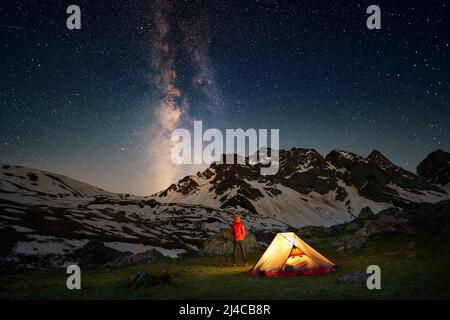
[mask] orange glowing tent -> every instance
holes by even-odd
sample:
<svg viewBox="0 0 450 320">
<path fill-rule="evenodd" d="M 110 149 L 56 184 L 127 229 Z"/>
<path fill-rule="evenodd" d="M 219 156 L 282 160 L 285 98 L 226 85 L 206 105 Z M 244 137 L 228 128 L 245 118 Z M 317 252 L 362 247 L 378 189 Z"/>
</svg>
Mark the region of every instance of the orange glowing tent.
<svg viewBox="0 0 450 320">
<path fill-rule="evenodd" d="M 315 250 L 305 242 L 298 237 L 295 233 L 278 233 L 258 261 L 248 273 L 255 275 L 276 276 L 290 276 L 301 275 L 326 274 L 335 271 L 336 265 Z"/>
</svg>

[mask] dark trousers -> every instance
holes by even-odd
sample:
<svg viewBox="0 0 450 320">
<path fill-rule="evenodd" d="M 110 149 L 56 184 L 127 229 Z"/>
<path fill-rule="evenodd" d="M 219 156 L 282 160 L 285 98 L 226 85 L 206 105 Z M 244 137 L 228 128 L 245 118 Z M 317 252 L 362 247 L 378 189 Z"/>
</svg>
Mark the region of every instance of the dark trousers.
<svg viewBox="0 0 450 320">
<path fill-rule="evenodd" d="M 245 250 L 243 244 L 243 240 L 236 240 L 234 241 L 233 258 L 233 265 L 235 264 L 236 260 L 237 250 L 238 245 L 240 249 L 241 250 L 244 264 L 246 264 L 246 257 Z"/>
</svg>

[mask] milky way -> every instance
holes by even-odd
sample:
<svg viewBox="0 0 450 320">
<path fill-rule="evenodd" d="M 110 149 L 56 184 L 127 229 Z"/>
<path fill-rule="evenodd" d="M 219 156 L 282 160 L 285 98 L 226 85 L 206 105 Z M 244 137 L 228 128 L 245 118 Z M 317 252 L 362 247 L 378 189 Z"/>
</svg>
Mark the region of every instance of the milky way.
<svg viewBox="0 0 450 320">
<path fill-rule="evenodd" d="M 169 20 L 169 16 L 171 7 L 169 2 L 165 1 L 158 1 L 153 12 L 156 29 L 154 39 L 151 43 L 153 52 L 152 59 L 156 72 L 154 79 L 156 87 L 162 96 L 161 100 L 157 102 L 154 113 L 153 123 L 151 129 L 151 134 L 149 138 L 151 142 L 149 153 L 150 159 L 149 164 L 150 168 L 149 175 L 153 181 L 152 190 L 156 192 L 172 183 L 176 178 L 180 178 L 179 168 L 171 163 L 170 155 L 173 145 L 171 138 L 171 132 L 179 126 L 182 115 L 188 111 L 188 103 L 182 96 L 182 92 L 175 86 L 176 74 L 176 70 L 174 64 L 174 52 L 175 48 L 170 39 L 171 31 L 171 26 Z"/>
</svg>

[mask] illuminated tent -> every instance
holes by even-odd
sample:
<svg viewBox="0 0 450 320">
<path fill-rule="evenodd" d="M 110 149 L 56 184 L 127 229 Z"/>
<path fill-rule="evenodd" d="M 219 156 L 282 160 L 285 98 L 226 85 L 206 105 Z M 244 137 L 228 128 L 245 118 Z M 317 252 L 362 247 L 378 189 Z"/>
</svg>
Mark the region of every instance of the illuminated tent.
<svg viewBox="0 0 450 320">
<path fill-rule="evenodd" d="M 335 271 L 335 264 L 330 261 L 319 253 L 298 237 L 294 232 L 289 233 L 278 233 L 264 253 L 255 265 L 249 272 L 254 275 L 277 276 L 286 276 L 320 274 L 326 274 Z"/>
</svg>

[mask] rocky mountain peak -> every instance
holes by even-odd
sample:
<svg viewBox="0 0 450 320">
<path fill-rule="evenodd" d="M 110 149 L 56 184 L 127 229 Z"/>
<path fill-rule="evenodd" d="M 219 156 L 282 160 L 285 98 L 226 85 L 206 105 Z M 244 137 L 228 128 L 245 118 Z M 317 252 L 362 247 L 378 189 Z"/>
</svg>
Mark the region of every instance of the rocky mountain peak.
<svg viewBox="0 0 450 320">
<path fill-rule="evenodd" d="M 336 166 L 338 168 L 343 168 L 353 165 L 351 164 L 365 163 L 368 161 L 367 160 L 361 156 L 357 155 L 357 154 L 338 149 L 335 149 L 326 155 L 325 160 Z"/>
<path fill-rule="evenodd" d="M 435 183 L 444 185 L 450 182 L 450 153 L 447 152 L 440 149 L 438 149 L 427 156 L 417 167 L 417 171 L 418 175 L 424 178 L 431 183 Z"/>
<path fill-rule="evenodd" d="M 311 169 L 315 168 L 322 167 L 324 163 L 324 158 L 314 149 L 293 148 L 287 151 L 283 150 L 280 153 L 280 168 L 277 176 L 283 177 L 291 175 L 297 173 L 305 172 Z"/>
<path fill-rule="evenodd" d="M 385 170 L 388 169 L 393 169 L 397 171 L 402 169 L 401 168 L 395 165 L 385 156 L 379 151 L 375 148 L 369 155 L 367 158 L 369 162 L 370 163 L 380 168 Z"/>
<path fill-rule="evenodd" d="M 383 161 L 387 160 L 389 161 L 379 150 L 375 149 L 366 157 L 370 160 L 381 160 Z"/>
</svg>

